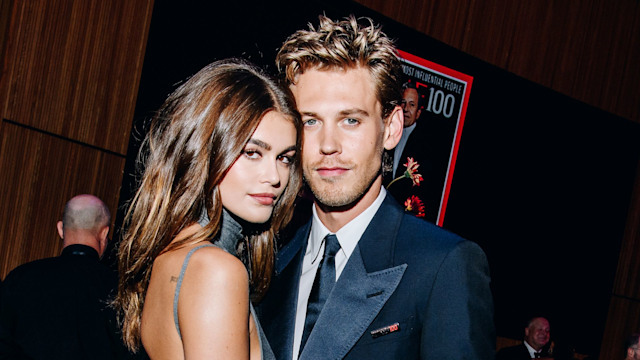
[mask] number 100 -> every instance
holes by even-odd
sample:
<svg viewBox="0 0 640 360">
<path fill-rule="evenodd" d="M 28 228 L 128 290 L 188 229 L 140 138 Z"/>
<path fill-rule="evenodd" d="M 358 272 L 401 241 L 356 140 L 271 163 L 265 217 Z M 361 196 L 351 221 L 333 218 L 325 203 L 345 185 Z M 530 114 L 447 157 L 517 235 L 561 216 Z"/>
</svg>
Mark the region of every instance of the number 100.
<svg viewBox="0 0 640 360">
<path fill-rule="evenodd" d="M 451 94 L 446 94 L 441 90 L 435 90 L 432 86 L 429 92 L 429 96 L 428 103 L 426 109 L 427 111 L 432 112 L 436 114 L 443 114 L 446 118 L 450 118 L 452 116 L 455 104 L 455 97 Z"/>
</svg>

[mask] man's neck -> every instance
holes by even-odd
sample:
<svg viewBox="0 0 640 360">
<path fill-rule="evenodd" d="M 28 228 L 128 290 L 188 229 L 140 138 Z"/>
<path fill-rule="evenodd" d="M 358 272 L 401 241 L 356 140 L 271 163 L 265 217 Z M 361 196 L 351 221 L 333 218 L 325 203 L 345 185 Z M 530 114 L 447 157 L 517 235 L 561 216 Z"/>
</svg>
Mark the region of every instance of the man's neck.
<svg viewBox="0 0 640 360">
<path fill-rule="evenodd" d="M 328 230 L 335 234 L 341 228 L 359 215 L 369 207 L 376 199 L 380 193 L 382 181 L 381 175 L 378 175 L 364 195 L 354 203 L 347 206 L 338 208 L 325 206 L 316 201 L 315 204 L 318 217 Z"/>
</svg>

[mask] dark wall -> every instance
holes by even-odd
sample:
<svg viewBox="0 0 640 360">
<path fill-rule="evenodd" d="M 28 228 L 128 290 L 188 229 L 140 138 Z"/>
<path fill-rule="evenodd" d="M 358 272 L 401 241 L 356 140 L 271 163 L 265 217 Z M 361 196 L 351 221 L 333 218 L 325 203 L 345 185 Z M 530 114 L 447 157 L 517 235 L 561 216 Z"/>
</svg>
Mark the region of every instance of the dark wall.
<svg viewBox="0 0 640 360">
<path fill-rule="evenodd" d="M 211 61 L 231 56 L 242 56 L 274 72 L 273 60 L 277 49 L 288 35 L 310 22 L 315 23 L 320 13 L 336 18 L 353 13 L 359 16 L 369 16 L 384 24 L 385 30 L 403 50 L 474 77 L 468 109 L 444 227 L 480 244 L 488 255 L 492 273 L 498 335 L 517 338 L 522 334 L 521 323 L 530 315 L 541 314 L 551 318 L 554 338 L 560 343 L 570 343 L 583 353 L 597 354 L 605 323 L 632 183 L 639 158 L 640 126 L 576 101 L 471 57 L 439 42 L 350 2 L 324 1 L 295 2 L 291 1 L 268 2 L 246 1 L 218 5 L 207 1 L 182 3 L 157 0 L 154 9 L 125 176 L 133 174 L 133 162 L 139 144 L 135 132 L 144 134 L 144 122 L 178 83 Z M 133 176 L 127 176 L 123 184 L 121 203 L 130 198 Z"/>
</svg>

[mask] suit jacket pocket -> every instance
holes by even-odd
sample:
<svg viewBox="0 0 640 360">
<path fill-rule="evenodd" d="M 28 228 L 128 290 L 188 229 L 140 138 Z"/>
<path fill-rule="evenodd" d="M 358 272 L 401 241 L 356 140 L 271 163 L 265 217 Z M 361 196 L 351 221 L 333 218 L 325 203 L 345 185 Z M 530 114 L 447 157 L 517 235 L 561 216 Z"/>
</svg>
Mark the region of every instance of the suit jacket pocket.
<svg viewBox="0 0 640 360">
<path fill-rule="evenodd" d="M 416 325 L 412 317 L 398 321 L 374 321 L 362 336 L 356 345 L 365 346 L 379 344 L 394 341 L 404 341 L 405 338 L 412 336 L 412 334 L 416 333 Z"/>
</svg>

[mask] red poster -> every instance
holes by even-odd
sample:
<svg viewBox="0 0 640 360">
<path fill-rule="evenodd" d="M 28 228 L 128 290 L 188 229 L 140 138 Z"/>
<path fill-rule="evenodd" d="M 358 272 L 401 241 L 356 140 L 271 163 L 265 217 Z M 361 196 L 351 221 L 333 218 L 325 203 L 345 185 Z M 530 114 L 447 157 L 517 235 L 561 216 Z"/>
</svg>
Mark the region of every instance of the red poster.
<svg viewBox="0 0 640 360">
<path fill-rule="evenodd" d="M 386 170 L 390 170 L 393 165 L 392 175 L 387 182 L 389 191 L 407 210 L 440 226 L 443 224 L 461 136 L 471 88 L 473 77 L 402 51 L 399 51 L 405 78 L 403 106 L 405 121 L 404 136 L 395 155 L 395 164 L 387 164 Z"/>
</svg>

